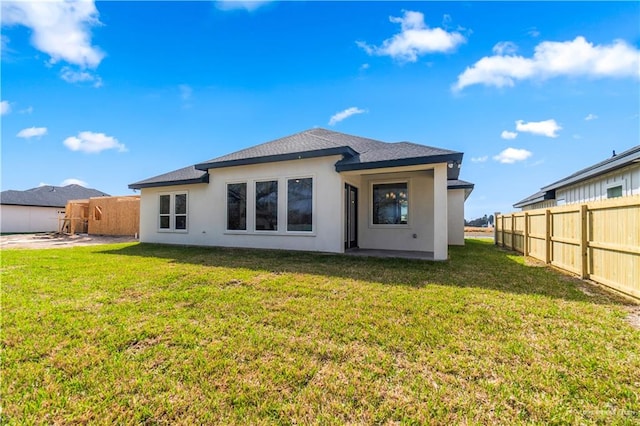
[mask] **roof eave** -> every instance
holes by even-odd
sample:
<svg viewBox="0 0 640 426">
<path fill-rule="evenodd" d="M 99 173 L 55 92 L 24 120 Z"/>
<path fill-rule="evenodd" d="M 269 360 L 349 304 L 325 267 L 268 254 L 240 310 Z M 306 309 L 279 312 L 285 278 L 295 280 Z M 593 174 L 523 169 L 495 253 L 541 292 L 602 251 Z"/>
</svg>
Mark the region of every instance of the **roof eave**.
<svg viewBox="0 0 640 426">
<path fill-rule="evenodd" d="M 138 189 L 158 187 L 175 186 L 179 186 L 183 185 L 205 183 L 209 183 L 209 174 L 206 174 L 199 178 L 170 181 L 165 181 L 145 183 L 137 183 L 129 184 L 128 187 L 130 189 Z"/>
<path fill-rule="evenodd" d="M 448 185 L 448 188 L 446 189 L 474 189 L 475 185 L 470 183 L 468 184 L 464 184 Z"/>
<path fill-rule="evenodd" d="M 354 156 L 358 154 L 352 148 L 346 146 L 316 150 L 274 155 L 265 156 L 223 161 L 214 161 L 197 164 L 193 167 L 198 170 L 206 171 L 210 169 L 238 166 L 260 164 L 305 159 L 322 157 L 336 155 L 342 155 L 348 157 Z"/>
<path fill-rule="evenodd" d="M 447 186 L 447 190 L 463 189 L 464 191 L 464 200 L 465 202 L 472 192 L 475 186 L 474 184 L 470 183 L 461 183 L 459 184 L 455 184 L 449 185 Z"/>
<path fill-rule="evenodd" d="M 567 177 L 542 188 L 540 190 L 545 191 L 554 190 L 576 184 L 596 177 L 603 174 L 608 173 L 627 167 L 632 166 L 640 160 L 630 156 L 629 160 L 610 167 L 606 164 L 596 168 L 585 171 L 584 175 L 573 176 L 572 178 Z"/>
<path fill-rule="evenodd" d="M 33 204 L 25 204 L 6 202 L 1 202 L 0 204 L 3 205 L 19 206 L 28 207 L 38 207 L 59 208 L 64 208 L 67 206 L 65 205 L 53 205 Z"/>
<path fill-rule="evenodd" d="M 399 159 L 360 163 L 354 163 L 340 164 L 340 162 L 336 163 L 335 168 L 337 172 L 361 170 L 369 170 L 373 169 L 384 168 L 408 166 L 412 166 L 424 164 L 429 164 L 446 163 L 451 161 L 461 163 L 463 154 L 461 153 L 452 153 L 450 154 L 444 154 L 421 157 L 414 157 Z M 454 166 L 451 170 L 455 172 L 455 177 L 448 176 L 448 179 L 456 179 L 460 169 Z"/>
</svg>

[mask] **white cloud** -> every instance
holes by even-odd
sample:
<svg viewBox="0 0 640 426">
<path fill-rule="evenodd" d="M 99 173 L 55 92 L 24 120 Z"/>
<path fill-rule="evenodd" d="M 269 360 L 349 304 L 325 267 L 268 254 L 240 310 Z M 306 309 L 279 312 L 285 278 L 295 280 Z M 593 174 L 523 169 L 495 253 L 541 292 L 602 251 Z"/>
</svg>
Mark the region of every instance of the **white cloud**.
<svg viewBox="0 0 640 426">
<path fill-rule="evenodd" d="M 40 182 L 38 186 L 39 187 L 48 186 L 52 186 L 48 183 L 42 182 Z"/>
<path fill-rule="evenodd" d="M 526 123 L 522 120 L 516 120 L 516 130 L 520 132 L 526 132 L 538 135 L 554 138 L 558 136 L 557 132 L 563 128 L 553 119 L 537 122 L 530 122 Z"/>
<path fill-rule="evenodd" d="M 353 115 L 358 114 L 364 113 L 367 111 L 356 107 L 350 107 L 333 115 L 330 119 L 328 124 L 332 126 L 336 124 Z"/>
<path fill-rule="evenodd" d="M 527 33 L 529 35 L 534 38 L 535 38 L 539 37 L 541 33 L 540 32 L 536 27 L 531 27 Z"/>
<path fill-rule="evenodd" d="M 51 63 L 62 61 L 84 68 L 94 68 L 98 66 L 105 55 L 99 48 L 92 45 L 91 40 L 91 28 L 101 24 L 98 18 L 99 14 L 93 1 L 72 1 L 57 0 L 40 2 L 24 1 L 2 1 L 1 19 L 2 25 L 21 25 L 29 28 L 32 32 L 31 42 L 35 48 L 49 55 Z"/>
<path fill-rule="evenodd" d="M 589 121 L 597 119 L 599 117 L 596 115 L 591 113 L 587 115 L 584 120 L 587 121 Z"/>
<path fill-rule="evenodd" d="M 365 63 L 361 65 L 359 69 L 362 70 L 360 71 L 366 70 L 370 68 L 370 64 L 366 63 Z"/>
<path fill-rule="evenodd" d="M 81 151 L 87 153 L 98 153 L 104 150 L 112 149 L 116 149 L 120 152 L 124 152 L 127 151 L 125 145 L 120 143 L 115 137 L 108 136 L 103 133 L 96 133 L 89 131 L 84 131 L 79 133 L 77 137 L 71 136 L 64 140 L 63 144 L 72 151 Z"/>
<path fill-rule="evenodd" d="M 508 140 L 512 140 L 516 138 L 518 135 L 518 133 L 505 130 L 501 133 L 501 138 Z"/>
<path fill-rule="evenodd" d="M 20 131 L 16 136 L 22 138 L 29 139 L 27 138 L 37 137 L 39 138 L 47 133 L 47 128 L 45 127 L 29 127 L 31 128 L 26 128 Z"/>
<path fill-rule="evenodd" d="M 484 57 L 460 74 L 457 81 L 451 88 L 455 91 L 459 91 L 468 86 L 476 84 L 499 87 L 513 87 L 516 81 L 530 79 L 546 79 L 561 76 L 581 76 L 593 78 L 618 77 L 629 77 L 640 78 L 640 50 L 622 40 L 616 40 L 610 45 L 595 45 L 589 42 L 584 37 L 580 36 L 571 41 L 561 42 L 544 41 L 536 46 L 533 57 L 527 58 L 510 54 L 500 54 Z"/>
<path fill-rule="evenodd" d="M 75 70 L 66 66 L 61 69 L 60 77 L 64 80 L 70 83 L 93 83 L 93 86 L 97 88 L 102 86 L 102 81 L 101 77 L 85 70 L 81 71 Z"/>
<path fill-rule="evenodd" d="M 11 111 L 11 107 L 8 101 L 4 100 L 0 102 L 0 115 L 4 115 L 9 113 Z"/>
<path fill-rule="evenodd" d="M 511 164 L 516 162 L 525 160 L 533 154 L 531 152 L 524 149 L 518 149 L 509 147 L 497 155 L 492 158 L 500 163 L 507 164 Z"/>
<path fill-rule="evenodd" d="M 19 111 L 19 113 L 24 114 L 31 114 L 33 111 L 33 107 L 31 106 L 28 107 Z"/>
<path fill-rule="evenodd" d="M 476 157 L 472 157 L 471 160 L 471 162 L 476 163 L 480 163 L 485 162 L 488 160 L 488 156 L 486 155 L 484 156 Z"/>
<path fill-rule="evenodd" d="M 220 0 L 216 2 L 216 7 L 221 10 L 226 10 L 224 11 L 243 9 L 247 11 L 251 12 L 271 2 L 273 0 L 259 0 L 255 1 L 233 0 Z"/>
<path fill-rule="evenodd" d="M 187 101 L 191 98 L 193 93 L 193 89 L 188 85 L 184 84 L 182 84 L 178 86 L 180 91 L 180 93 L 182 100 Z"/>
<path fill-rule="evenodd" d="M 508 41 L 504 42 L 500 42 L 495 45 L 492 50 L 493 50 L 494 54 L 499 55 L 513 55 L 517 50 L 517 46 L 515 43 Z"/>
<path fill-rule="evenodd" d="M 466 38 L 458 32 L 448 32 L 441 28 L 428 28 L 424 21 L 424 16 L 421 12 L 409 11 L 405 10 L 402 17 L 390 17 L 390 22 L 400 24 L 401 32 L 386 40 L 379 46 L 373 46 L 361 41 L 356 41 L 357 45 L 370 55 L 389 56 L 399 61 L 416 62 L 419 56 L 429 53 L 442 52 L 450 52 L 454 50 L 461 44 L 466 42 Z"/>
<path fill-rule="evenodd" d="M 86 182 L 79 179 L 73 178 L 70 178 L 63 180 L 59 186 L 75 185 L 84 186 L 82 187 L 88 188 L 88 184 Z"/>
</svg>

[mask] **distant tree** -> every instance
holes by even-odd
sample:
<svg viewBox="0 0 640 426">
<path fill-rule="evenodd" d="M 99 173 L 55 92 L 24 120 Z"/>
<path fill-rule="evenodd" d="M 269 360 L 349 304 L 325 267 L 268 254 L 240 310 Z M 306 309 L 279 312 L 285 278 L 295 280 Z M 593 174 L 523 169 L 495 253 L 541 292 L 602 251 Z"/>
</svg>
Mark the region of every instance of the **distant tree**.
<svg viewBox="0 0 640 426">
<path fill-rule="evenodd" d="M 493 215 L 487 216 L 486 213 L 483 217 L 470 220 L 465 220 L 465 226 L 482 227 L 486 227 L 493 224 L 494 219 Z"/>
</svg>

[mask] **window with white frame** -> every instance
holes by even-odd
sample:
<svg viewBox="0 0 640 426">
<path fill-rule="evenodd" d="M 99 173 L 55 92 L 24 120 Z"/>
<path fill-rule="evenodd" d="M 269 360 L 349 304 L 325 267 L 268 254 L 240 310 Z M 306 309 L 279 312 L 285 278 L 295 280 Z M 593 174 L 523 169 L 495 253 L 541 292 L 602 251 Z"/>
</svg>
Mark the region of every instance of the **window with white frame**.
<svg viewBox="0 0 640 426">
<path fill-rule="evenodd" d="M 246 231 L 247 198 L 247 183 L 231 183 L 227 185 L 227 230 L 239 230 Z"/>
<path fill-rule="evenodd" d="M 313 178 L 294 178 L 287 181 L 287 231 L 294 232 L 309 232 L 313 231 Z"/>
<path fill-rule="evenodd" d="M 612 186 L 607 188 L 607 198 L 613 198 L 622 197 L 623 193 L 623 189 L 622 185 L 615 185 L 617 186 Z"/>
<path fill-rule="evenodd" d="M 409 207 L 408 182 L 397 182 L 395 183 L 381 183 L 372 185 L 372 223 L 375 225 L 404 225 L 408 224 L 409 216 Z"/>
<path fill-rule="evenodd" d="M 273 180 L 271 181 L 263 181 L 255 183 L 255 231 L 278 231 L 278 181 Z"/>
<path fill-rule="evenodd" d="M 159 194 L 159 229 L 163 231 L 176 231 L 183 232 L 187 230 L 187 193 L 182 192 L 178 193 Z"/>
</svg>

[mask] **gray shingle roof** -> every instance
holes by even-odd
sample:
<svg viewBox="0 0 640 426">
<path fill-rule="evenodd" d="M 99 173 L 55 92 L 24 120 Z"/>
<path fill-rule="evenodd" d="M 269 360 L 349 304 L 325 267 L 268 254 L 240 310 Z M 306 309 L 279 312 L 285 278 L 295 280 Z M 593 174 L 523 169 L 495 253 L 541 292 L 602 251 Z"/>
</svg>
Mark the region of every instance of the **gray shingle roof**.
<svg viewBox="0 0 640 426">
<path fill-rule="evenodd" d="M 459 152 L 407 142 L 389 143 L 319 128 L 315 128 L 238 151 L 194 165 L 192 169 L 186 168 L 131 184 L 130 188 L 139 189 L 144 187 L 174 185 L 188 183 L 182 177 L 185 173 L 193 179 L 203 179 L 208 170 L 217 168 L 335 155 L 342 155 L 342 159 L 336 163 L 336 171 L 342 171 L 436 163 L 451 161 L 461 163 L 463 154 Z M 459 171 L 458 167 L 448 169 L 448 179 L 457 179 Z M 204 174 L 200 175 L 196 171 L 200 171 Z"/>
<path fill-rule="evenodd" d="M 132 189 L 139 189 L 149 187 L 167 186 L 167 184 L 174 185 L 178 185 L 198 183 L 209 183 L 209 175 L 206 171 L 198 170 L 193 165 L 147 179 L 128 185 Z"/>
<path fill-rule="evenodd" d="M 393 166 L 394 165 L 409 165 L 426 164 L 450 161 L 462 161 L 462 154 L 454 151 L 416 144 L 408 142 L 399 142 L 397 143 L 387 143 L 381 147 L 377 146 L 365 151 L 357 151 L 360 153 L 352 157 L 343 159 L 336 164 L 336 169 L 340 171 L 364 169 Z M 391 164 L 379 164 L 381 163 L 393 163 Z"/>
<path fill-rule="evenodd" d="M 555 198 L 555 191 L 558 189 L 616 170 L 634 163 L 640 162 L 640 144 L 621 153 L 586 168 L 580 170 L 564 178 L 544 187 L 538 192 L 529 196 L 513 205 L 516 209 L 542 201 Z"/>
<path fill-rule="evenodd" d="M 24 191 L 10 190 L 0 192 L 0 204 L 8 205 L 38 206 L 43 207 L 59 207 L 64 208 L 68 200 L 83 199 L 87 199 L 92 197 L 107 196 L 110 195 L 101 191 L 73 184 L 62 187 L 46 185 Z"/>
<path fill-rule="evenodd" d="M 543 191 L 547 191 L 567 186 L 617 169 L 628 165 L 636 161 L 640 160 L 640 145 L 637 145 L 623 152 L 591 166 L 581 170 L 556 182 L 555 182 L 540 189 Z"/>
<path fill-rule="evenodd" d="M 400 162 L 411 159 L 414 164 L 421 164 L 445 161 L 450 158 L 461 161 L 463 153 L 406 142 L 389 143 L 319 128 L 298 133 L 223 156 L 196 165 L 196 169 L 205 170 L 213 168 L 264 162 L 281 161 L 292 159 L 340 154 L 346 156 L 335 165 L 338 171 L 363 169 L 379 167 L 378 163 L 387 163 Z M 396 164 L 384 164 L 385 168 Z"/>
<path fill-rule="evenodd" d="M 332 134 L 339 135 L 343 135 L 335 132 L 330 132 L 323 129 L 312 129 L 281 138 L 245 149 L 212 159 L 196 165 L 196 168 L 204 170 L 211 168 L 223 167 L 246 164 L 250 164 L 259 159 L 267 159 L 260 162 L 267 162 L 276 160 L 280 157 L 292 154 L 317 153 L 317 156 L 332 155 L 331 152 L 325 154 L 326 151 L 334 151 L 335 154 L 349 153 L 354 155 L 346 141 L 338 138 L 331 138 Z M 362 138 L 358 138 L 360 143 L 363 144 L 370 140 Z M 298 158 L 297 155 L 291 158 Z"/>
<path fill-rule="evenodd" d="M 463 180 L 457 179 L 451 179 L 447 181 L 447 185 L 448 189 L 473 189 L 475 185 L 472 183 Z"/>
<path fill-rule="evenodd" d="M 546 200 L 544 199 L 549 199 L 546 191 L 539 191 L 514 204 L 513 203 L 513 207 L 518 208 L 524 207 L 524 206 L 540 202 Z"/>
</svg>

